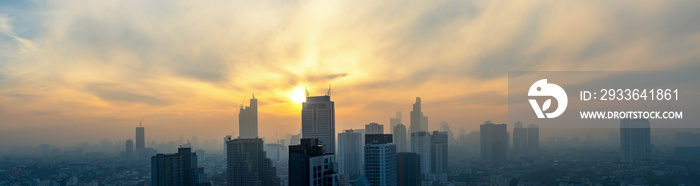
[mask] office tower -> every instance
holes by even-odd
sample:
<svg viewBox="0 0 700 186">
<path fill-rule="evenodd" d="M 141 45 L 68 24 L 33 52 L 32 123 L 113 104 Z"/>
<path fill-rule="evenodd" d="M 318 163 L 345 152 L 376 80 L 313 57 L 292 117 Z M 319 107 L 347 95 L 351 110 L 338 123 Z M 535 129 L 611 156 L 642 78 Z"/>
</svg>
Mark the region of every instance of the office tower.
<svg viewBox="0 0 700 186">
<path fill-rule="evenodd" d="M 141 160 L 145 160 L 147 157 L 145 150 L 145 131 L 144 127 L 136 127 L 135 133 L 136 131 L 135 146 L 135 159 Z"/>
<path fill-rule="evenodd" d="M 507 140 L 507 124 L 494 124 L 489 121 L 486 121 L 485 124 L 480 125 L 480 137 L 481 157 L 482 161 L 496 165 L 499 165 L 505 162 L 507 158 L 508 145 Z"/>
<path fill-rule="evenodd" d="M 394 118 L 390 118 L 390 130 L 391 134 L 394 134 L 394 130 L 395 126 L 402 123 L 401 121 L 402 113 L 399 111 L 396 112 L 396 117 Z"/>
<path fill-rule="evenodd" d="M 206 182 L 206 177 L 204 174 L 203 169 L 199 170 L 197 159 L 197 154 L 192 152 L 190 147 L 183 147 L 178 148 L 178 152 L 173 154 L 158 154 L 151 157 L 151 181 L 153 186 L 166 186 L 175 185 L 188 186 L 209 185 Z"/>
<path fill-rule="evenodd" d="M 302 138 L 316 138 L 324 146 L 324 152 L 334 154 L 335 152 L 335 119 L 334 102 L 330 100 L 330 95 L 323 96 L 309 97 L 307 94 L 306 102 L 303 102 L 302 115 Z"/>
<path fill-rule="evenodd" d="M 241 185 L 274 186 L 280 186 L 280 179 L 276 174 L 276 169 L 270 159 L 266 158 L 266 153 L 263 149 L 263 140 L 259 138 L 238 138 L 233 140 L 227 141 L 227 175 L 228 185 L 236 186 Z"/>
<path fill-rule="evenodd" d="M 527 146 L 529 141 L 528 140 L 528 132 L 526 127 L 525 129 L 520 121 L 519 121 L 515 123 L 514 122 L 513 136 L 512 140 L 513 148 L 512 146 L 514 156 L 520 157 L 524 156 L 528 153 Z"/>
<path fill-rule="evenodd" d="M 289 186 L 304 185 L 312 185 L 316 186 L 327 185 L 339 185 L 340 177 L 334 166 L 335 161 L 334 154 L 329 153 L 325 153 L 323 145 L 319 141 L 318 139 L 301 138 L 301 144 L 289 146 Z"/>
<path fill-rule="evenodd" d="M 620 134 L 621 156 L 621 162 L 634 162 L 639 160 L 648 159 L 650 156 L 650 124 L 649 120 L 645 119 L 622 119 L 620 122 Z"/>
<path fill-rule="evenodd" d="M 239 128 L 240 138 L 258 138 L 258 107 L 257 100 L 253 95 L 252 99 L 250 99 L 250 105 L 245 108 L 242 104 L 239 113 Z"/>
<path fill-rule="evenodd" d="M 420 97 L 416 97 L 416 101 L 413 105 L 413 109 L 410 113 L 410 133 L 412 134 L 419 131 L 428 131 L 426 130 L 421 130 L 422 126 L 421 122 L 422 122 L 424 117 L 421 108 L 421 99 Z"/>
<path fill-rule="evenodd" d="M 227 141 L 230 141 L 232 137 L 232 135 L 228 135 L 226 136 L 225 137 L 223 143 L 224 148 L 223 152 L 223 156 L 226 157 L 228 152 L 227 148 L 228 149 Z"/>
<path fill-rule="evenodd" d="M 301 138 L 301 133 L 300 133 L 296 135 L 293 135 L 291 136 L 289 144 L 292 145 L 296 145 L 300 144 Z"/>
<path fill-rule="evenodd" d="M 133 159 L 134 153 L 134 142 L 130 139 L 128 139 L 125 144 L 126 146 L 125 155 L 126 159 Z"/>
<path fill-rule="evenodd" d="M 351 130 L 347 130 L 344 132 L 338 134 L 338 166 L 340 174 L 348 175 L 350 179 L 356 179 L 360 175 L 363 170 L 364 162 L 364 150 L 362 140 L 363 136 L 361 133 Z"/>
<path fill-rule="evenodd" d="M 534 155 L 538 154 L 540 149 L 539 140 L 539 130 L 538 126 L 534 124 L 530 124 L 527 128 L 527 151 L 529 155 Z"/>
<path fill-rule="evenodd" d="M 409 152 L 398 152 L 397 155 L 397 181 L 398 185 L 403 186 L 417 186 L 421 185 L 421 160 L 419 155 L 415 153 Z"/>
<path fill-rule="evenodd" d="M 421 172 L 424 177 L 428 176 L 432 170 L 431 167 L 431 138 L 429 133 L 424 131 L 420 131 L 411 134 L 411 151 L 418 154 L 421 160 L 420 166 L 421 164 Z"/>
<path fill-rule="evenodd" d="M 396 177 L 397 173 L 396 166 L 397 162 L 396 155 L 396 146 L 392 142 L 392 134 L 367 134 L 365 137 L 365 144 L 364 148 L 365 152 L 365 175 L 370 185 L 382 185 L 393 186 L 397 185 Z"/>
<path fill-rule="evenodd" d="M 397 148 L 397 152 L 407 152 L 408 150 L 407 138 L 406 133 L 406 129 L 405 125 L 401 124 L 397 124 L 394 128 L 393 131 L 394 143 L 396 144 Z"/>
<path fill-rule="evenodd" d="M 381 125 L 377 123 L 370 123 L 366 125 L 365 124 L 365 128 L 366 134 L 383 134 L 383 125 Z"/>
<path fill-rule="evenodd" d="M 431 138 L 431 166 L 431 173 L 436 174 L 448 173 L 448 143 L 449 145 L 448 138 L 448 133 L 444 132 L 433 131 Z"/>
</svg>

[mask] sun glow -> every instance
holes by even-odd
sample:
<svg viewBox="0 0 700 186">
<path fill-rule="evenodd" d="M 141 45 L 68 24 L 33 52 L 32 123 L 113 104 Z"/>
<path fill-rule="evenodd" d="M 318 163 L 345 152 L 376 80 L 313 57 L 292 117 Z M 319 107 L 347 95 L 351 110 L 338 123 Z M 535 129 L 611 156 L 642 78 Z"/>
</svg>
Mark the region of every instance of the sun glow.
<svg viewBox="0 0 700 186">
<path fill-rule="evenodd" d="M 289 99 L 294 103 L 301 103 L 305 101 L 306 99 L 306 97 L 303 89 L 301 88 L 294 88 L 289 95 Z"/>
</svg>

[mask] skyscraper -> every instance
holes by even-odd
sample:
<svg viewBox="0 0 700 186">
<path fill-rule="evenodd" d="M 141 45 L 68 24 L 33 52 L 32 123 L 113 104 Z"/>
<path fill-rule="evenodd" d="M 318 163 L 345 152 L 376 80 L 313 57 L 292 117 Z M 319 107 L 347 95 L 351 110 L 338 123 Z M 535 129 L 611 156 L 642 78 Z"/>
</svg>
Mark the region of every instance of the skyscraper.
<svg viewBox="0 0 700 186">
<path fill-rule="evenodd" d="M 270 186 L 280 186 L 280 179 L 276 174 L 276 169 L 270 159 L 266 158 L 266 153 L 263 149 L 263 140 L 259 138 L 238 138 L 227 142 L 227 175 L 228 185 L 234 186 L 243 185 Z"/>
<path fill-rule="evenodd" d="M 448 171 L 447 166 L 448 168 L 448 133 L 444 132 L 433 131 L 431 138 L 431 173 L 438 174 L 447 173 Z"/>
<path fill-rule="evenodd" d="M 326 153 L 324 151 L 323 145 L 319 143 L 318 139 L 301 138 L 301 144 L 289 146 L 289 186 L 304 185 L 324 186 L 327 185 L 338 185 L 340 181 L 340 177 L 334 166 L 335 162 L 334 154 Z"/>
<path fill-rule="evenodd" d="M 309 97 L 307 94 L 306 101 L 302 103 L 302 138 L 316 138 L 322 145 L 323 143 L 324 152 L 329 153 L 335 153 L 335 119 L 334 102 L 330 100 L 330 95 L 323 96 Z"/>
<path fill-rule="evenodd" d="M 539 142 L 540 141 L 539 136 L 539 130 L 538 126 L 534 124 L 530 124 L 527 128 L 527 151 L 529 155 L 534 155 L 538 154 L 540 149 Z"/>
<path fill-rule="evenodd" d="M 396 112 L 396 117 L 394 118 L 390 118 L 390 130 L 391 134 L 394 134 L 394 129 L 397 124 L 401 124 L 402 123 L 401 121 L 402 113 L 399 111 Z"/>
<path fill-rule="evenodd" d="M 417 153 L 407 152 L 398 152 L 397 155 L 397 181 L 398 185 L 403 186 L 417 186 L 421 185 L 421 161 L 420 157 Z"/>
<path fill-rule="evenodd" d="M 128 139 L 125 143 L 126 148 L 125 153 L 125 158 L 128 159 L 133 159 L 134 153 L 134 142 L 130 139 Z"/>
<path fill-rule="evenodd" d="M 407 138 L 406 134 L 407 130 L 404 124 L 398 124 L 394 127 L 393 132 L 393 140 L 397 147 L 397 152 L 407 152 L 408 150 Z"/>
<path fill-rule="evenodd" d="M 136 132 L 135 143 L 135 159 L 142 160 L 146 160 L 145 141 L 145 131 L 144 127 L 136 127 L 135 134 Z"/>
<path fill-rule="evenodd" d="M 365 128 L 366 134 L 383 134 L 383 125 L 381 125 L 377 123 L 370 123 L 366 125 L 365 124 Z"/>
<path fill-rule="evenodd" d="M 411 134 L 411 151 L 417 153 L 420 157 L 421 172 L 424 177 L 428 176 L 431 172 L 431 138 L 429 133 L 424 131 L 420 131 Z"/>
<path fill-rule="evenodd" d="M 421 131 L 422 126 L 421 122 L 423 121 L 423 116 L 424 118 L 421 108 L 421 99 L 420 97 L 416 97 L 416 101 L 413 105 L 413 109 L 410 113 L 410 132 L 412 135 L 416 132 Z"/>
<path fill-rule="evenodd" d="M 397 173 L 396 166 L 397 162 L 396 155 L 396 146 L 392 142 L 392 134 L 367 134 L 365 137 L 365 175 L 370 185 L 394 186 L 398 184 L 396 178 Z"/>
<path fill-rule="evenodd" d="M 241 106 L 239 114 L 239 128 L 240 138 L 258 138 L 258 107 L 257 100 L 253 95 L 252 99 L 250 99 L 250 105 L 247 107 Z"/>
<path fill-rule="evenodd" d="M 513 148 L 512 146 L 514 156 L 520 157 L 525 156 L 528 152 L 527 148 L 528 142 L 528 132 L 526 127 L 525 129 L 520 121 L 519 121 L 515 123 L 514 122 L 513 136 L 512 140 Z"/>
<path fill-rule="evenodd" d="M 508 141 L 506 124 L 494 124 L 487 120 L 484 124 L 480 125 L 480 139 L 481 157 L 482 161 L 496 165 L 502 164 L 506 161 L 507 157 L 508 145 L 507 141 Z"/>
<path fill-rule="evenodd" d="M 182 147 L 178 149 L 178 153 L 170 154 L 158 154 L 151 157 L 151 181 L 153 186 L 169 186 L 173 185 L 188 186 L 208 185 L 203 174 L 203 168 L 200 172 L 198 166 L 196 153 L 192 153 L 190 147 Z"/>
<path fill-rule="evenodd" d="M 224 137 L 223 144 L 224 148 L 223 153 L 223 157 L 226 157 L 228 152 L 227 148 L 228 149 L 227 141 L 230 141 L 232 137 L 232 135 L 228 135 Z"/>
<path fill-rule="evenodd" d="M 648 159 L 650 156 L 650 124 L 649 120 L 645 119 L 622 119 L 620 122 L 620 134 L 621 156 L 621 162 L 634 162 L 639 160 Z"/>
<path fill-rule="evenodd" d="M 352 130 L 347 130 L 343 133 L 338 133 L 338 163 L 339 173 L 342 174 L 348 175 L 350 179 L 356 179 L 360 175 L 364 165 L 364 150 L 362 142 L 363 135 L 359 133 Z"/>
</svg>

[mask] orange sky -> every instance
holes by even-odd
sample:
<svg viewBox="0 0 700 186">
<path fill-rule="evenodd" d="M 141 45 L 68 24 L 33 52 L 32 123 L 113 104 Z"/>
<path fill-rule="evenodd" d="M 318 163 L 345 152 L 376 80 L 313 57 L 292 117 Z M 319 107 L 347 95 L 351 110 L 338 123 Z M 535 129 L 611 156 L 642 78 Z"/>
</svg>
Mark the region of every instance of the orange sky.
<svg viewBox="0 0 700 186">
<path fill-rule="evenodd" d="M 0 3 L 0 145 L 53 143 L 68 145 L 84 141 L 96 142 L 101 139 L 120 140 L 132 138 L 139 119 L 146 115 L 147 140 L 174 140 L 179 136 L 197 136 L 201 139 L 220 139 L 238 128 L 238 109 L 242 100 L 254 92 L 260 103 L 260 135 L 273 138 L 275 134 L 296 133 L 300 128 L 300 92 L 307 86 L 311 95 L 323 95 L 332 83 L 332 99 L 336 104 L 337 130 L 362 127 L 369 122 L 387 123 L 396 111 L 403 111 L 405 124 L 416 96 L 423 97 L 424 112 L 430 119 L 431 129 L 437 129 L 440 121 L 447 121 L 456 134 L 463 126 L 469 133 L 486 120 L 501 123 L 507 122 L 507 72 L 513 70 L 700 70 L 700 26 L 697 22 L 699 1 L 453 1 L 237 1 L 207 2 L 177 1 L 44 1 Z"/>
</svg>

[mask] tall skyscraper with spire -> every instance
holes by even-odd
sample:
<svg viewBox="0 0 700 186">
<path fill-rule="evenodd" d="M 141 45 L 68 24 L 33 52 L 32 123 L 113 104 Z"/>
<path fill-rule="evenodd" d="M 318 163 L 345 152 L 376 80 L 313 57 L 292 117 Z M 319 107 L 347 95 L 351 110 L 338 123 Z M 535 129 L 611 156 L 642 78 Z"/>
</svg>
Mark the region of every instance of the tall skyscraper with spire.
<svg viewBox="0 0 700 186">
<path fill-rule="evenodd" d="M 302 103 L 302 138 L 317 138 L 322 145 L 323 143 L 324 152 L 335 154 L 335 119 L 334 102 L 330 98 L 330 89 L 328 94 L 324 96 L 318 96 L 310 97 L 307 91 L 306 101 Z"/>
<path fill-rule="evenodd" d="M 258 138 L 258 102 L 253 93 L 253 97 L 250 100 L 250 105 L 245 108 L 242 104 L 239 113 L 239 133 L 240 138 Z"/>
<path fill-rule="evenodd" d="M 416 97 L 416 101 L 413 105 L 413 109 L 410 113 L 410 121 L 411 123 L 410 128 L 410 132 L 411 134 L 419 131 L 428 131 L 429 128 L 428 123 L 428 117 L 424 116 L 422 110 L 421 99 L 420 97 Z"/>
</svg>

